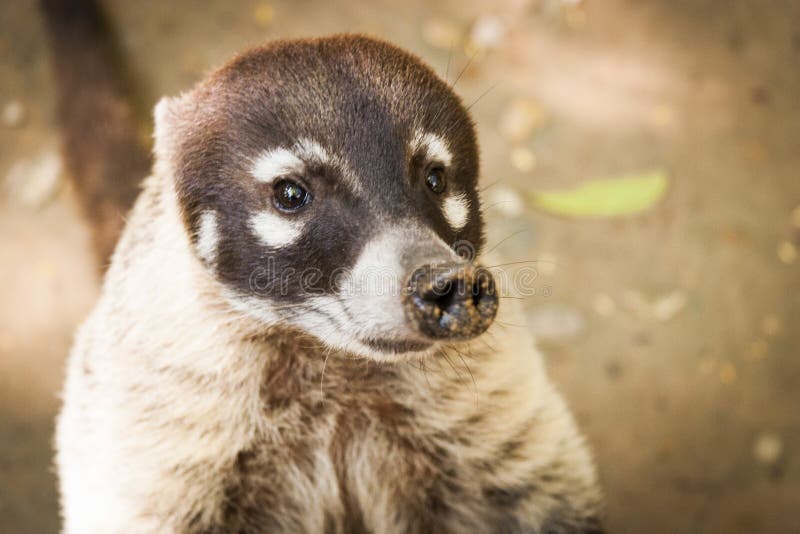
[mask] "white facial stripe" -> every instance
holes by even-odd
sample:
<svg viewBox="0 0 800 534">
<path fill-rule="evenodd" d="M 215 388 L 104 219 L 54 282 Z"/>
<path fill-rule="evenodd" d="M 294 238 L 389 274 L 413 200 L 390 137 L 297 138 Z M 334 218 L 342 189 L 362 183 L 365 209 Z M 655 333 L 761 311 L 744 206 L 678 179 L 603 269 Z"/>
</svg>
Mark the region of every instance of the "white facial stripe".
<svg viewBox="0 0 800 534">
<path fill-rule="evenodd" d="M 452 155 L 445 140 L 441 136 L 428 132 L 417 131 L 412 141 L 412 151 L 424 150 L 430 159 L 440 162 L 446 166 L 450 166 L 452 162 Z"/>
<path fill-rule="evenodd" d="M 452 228 L 456 230 L 461 230 L 466 224 L 468 220 L 469 208 L 469 202 L 465 193 L 462 193 L 448 196 L 444 201 L 443 212 L 446 219 Z"/>
<path fill-rule="evenodd" d="M 383 234 L 366 244 L 352 270 L 352 275 L 343 289 L 344 299 L 358 316 L 368 316 L 375 330 L 400 331 L 403 327 L 405 322 L 402 308 L 400 304 L 400 293 L 405 274 L 401 269 L 398 249 L 402 244 L 396 233 Z"/>
<path fill-rule="evenodd" d="M 458 258 L 454 251 L 437 235 L 429 229 L 410 222 L 406 226 L 394 227 L 378 235 L 366 244 L 348 276 L 342 280 L 343 284 L 341 297 L 351 316 L 357 318 L 350 326 L 358 326 L 358 319 L 364 317 L 365 324 L 361 327 L 372 336 L 385 338 L 398 337 L 409 334 L 406 328 L 403 310 L 401 304 L 401 297 L 407 277 L 410 273 L 405 271 L 401 263 L 401 255 L 416 244 L 430 241 L 429 256 L 416 258 L 420 263 L 453 260 Z"/>
<path fill-rule="evenodd" d="M 259 181 L 266 183 L 270 183 L 276 178 L 290 173 L 303 171 L 303 162 L 295 153 L 288 149 L 284 148 L 277 148 L 268 151 L 259 156 L 254 162 L 252 172 L 253 176 Z"/>
<path fill-rule="evenodd" d="M 292 221 L 277 214 L 270 211 L 263 211 L 251 216 L 250 223 L 251 227 L 256 235 L 264 245 L 273 248 L 285 247 L 298 239 L 301 233 L 303 225 L 300 221 Z"/>
<path fill-rule="evenodd" d="M 201 214 L 197 234 L 197 241 L 196 245 L 198 255 L 205 261 L 209 263 L 213 263 L 216 257 L 219 238 L 217 219 L 217 213 L 208 209 Z"/>
</svg>

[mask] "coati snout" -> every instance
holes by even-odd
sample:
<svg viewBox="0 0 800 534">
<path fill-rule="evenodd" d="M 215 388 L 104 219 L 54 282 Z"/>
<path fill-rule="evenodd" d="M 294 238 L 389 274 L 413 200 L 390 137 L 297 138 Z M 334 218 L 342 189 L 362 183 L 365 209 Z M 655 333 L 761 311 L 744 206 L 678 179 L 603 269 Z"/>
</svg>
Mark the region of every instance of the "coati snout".
<svg viewBox="0 0 800 534">
<path fill-rule="evenodd" d="M 497 312 L 498 299 L 493 278 L 488 270 L 477 267 L 470 263 L 448 262 L 434 265 L 424 265 L 413 272 L 410 278 L 404 301 L 407 316 L 423 334 L 433 339 L 450 339 L 463 340 L 472 338 L 482 333 L 490 326 Z"/>
</svg>

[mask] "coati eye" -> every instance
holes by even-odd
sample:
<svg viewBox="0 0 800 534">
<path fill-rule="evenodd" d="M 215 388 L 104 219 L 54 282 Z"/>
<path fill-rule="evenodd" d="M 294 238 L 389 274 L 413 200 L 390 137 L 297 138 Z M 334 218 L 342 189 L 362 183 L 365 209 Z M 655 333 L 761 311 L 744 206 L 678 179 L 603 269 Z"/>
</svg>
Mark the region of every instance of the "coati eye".
<svg viewBox="0 0 800 534">
<path fill-rule="evenodd" d="M 276 182 L 274 189 L 274 198 L 276 207 L 284 211 L 297 211 L 309 201 L 311 196 L 309 192 L 301 186 L 295 182 L 287 179 L 282 179 Z"/>
<path fill-rule="evenodd" d="M 445 190 L 446 182 L 443 169 L 439 168 L 434 168 L 429 170 L 426 178 L 426 184 L 433 192 L 437 194 L 441 194 Z"/>
</svg>

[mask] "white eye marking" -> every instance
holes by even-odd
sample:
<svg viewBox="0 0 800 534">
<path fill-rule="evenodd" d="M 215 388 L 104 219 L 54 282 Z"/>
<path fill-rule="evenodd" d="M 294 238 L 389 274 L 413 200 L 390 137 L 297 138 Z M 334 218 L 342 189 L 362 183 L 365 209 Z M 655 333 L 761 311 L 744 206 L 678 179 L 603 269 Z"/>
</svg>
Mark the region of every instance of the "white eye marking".
<svg viewBox="0 0 800 534">
<path fill-rule="evenodd" d="M 274 179 L 287 174 L 303 170 L 303 161 L 296 156 L 291 150 L 284 148 L 275 148 L 264 153 L 255 160 L 251 171 L 253 175 L 258 181 L 266 183 L 271 183 Z"/>
<path fill-rule="evenodd" d="M 444 201 L 443 211 L 444 215 L 451 227 L 457 230 L 461 230 L 466 224 L 468 220 L 469 208 L 469 201 L 465 193 L 448 196 Z"/>
<path fill-rule="evenodd" d="M 217 219 L 217 213 L 211 210 L 207 210 L 200 215 L 196 246 L 197 252 L 200 258 L 209 263 L 213 263 L 216 257 L 219 239 L 219 235 Z"/>
<path fill-rule="evenodd" d="M 420 150 L 424 150 L 429 158 L 447 166 L 451 165 L 452 161 L 452 154 L 449 149 L 447 142 L 440 136 L 436 134 L 423 132 L 418 130 L 415 134 L 411 143 L 412 153 Z"/>
<path fill-rule="evenodd" d="M 294 147 L 296 154 L 301 158 L 321 163 L 326 163 L 331 159 L 327 151 L 320 144 L 313 140 L 306 138 L 301 138 Z"/>
<path fill-rule="evenodd" d="M 308 138 L 301 138 L 293 148 L 298 156 L 307 161 L 312 161 L 331 165 L 336 167 L 340 172 L 342 177 L 351 190 L 357 193 L 361 191 L 361 184 L 356 178 L 352 170 L 344 160 L 336 155 L 332 155 L 323 147 L 315 141 Z"/>
<path fill-rule="evenodd" d="M 276 248 L 287 246 L 298 239 L 301 233 L 303 225 L 300 221 L 293 221 L 269 211 L 263 211 L 253 215 L 250 219 L 250 225 L 255 234 L 263 244 L 269 247 Z"/>
<path fill-rule="evenodd" d="M 361 192 L 361 185 L 352 170 L 343 159 L 335 155 L 331 155 L 320 143 L 308 138 L 301 138 L 290 149 L 284 148 L 277 148 L 266 151 L 253 161 L 251 173 L 258 181 L 269 184 L 278 178 L 294 173 L 302 173 L 308 162 L 331 165 L 338 168 L 344 180 L 353 192 Z"/>
</svg>

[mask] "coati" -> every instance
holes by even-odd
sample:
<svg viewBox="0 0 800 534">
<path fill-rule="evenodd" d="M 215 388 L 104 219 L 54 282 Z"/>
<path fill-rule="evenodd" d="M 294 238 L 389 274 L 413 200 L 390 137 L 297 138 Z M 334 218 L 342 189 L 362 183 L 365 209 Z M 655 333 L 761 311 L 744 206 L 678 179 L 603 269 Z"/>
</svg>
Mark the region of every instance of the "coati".
<svg viewBox="0 0 800 534">
<path fill-rule="evenodd" d="M 155 108 L 154 165 L 130 213 L 105 277 L 99 301 L 78 333 L 70 355 L 56 435 L 56 460 L 65 533 L 159 532 L 532 532 L 600 532 L 601 498 L 591 457 L 567 407 L 549 380 L 532 340 L 521 330 L 504 328 L 500 318 L 515 314 L 514 299 L 503 299 L 490 271 L 479 266 L 484 228 L 477 187 L 479 164 L 473 121 L 452 89 L 416 57 L 386 42 L 356 35 L 275 42 L 243 52 L 184 95 L 162 99 Z"/>
</svg>

